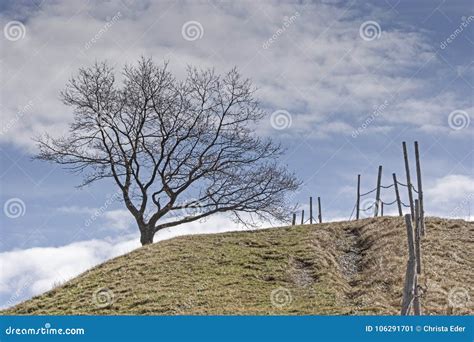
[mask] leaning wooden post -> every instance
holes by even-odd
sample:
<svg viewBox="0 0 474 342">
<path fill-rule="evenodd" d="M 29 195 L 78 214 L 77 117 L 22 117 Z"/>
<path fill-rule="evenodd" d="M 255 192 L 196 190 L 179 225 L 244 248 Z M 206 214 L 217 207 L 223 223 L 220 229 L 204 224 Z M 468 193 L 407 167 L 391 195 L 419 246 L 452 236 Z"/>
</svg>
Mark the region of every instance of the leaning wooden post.
<svg viewBox="0 0 474 342">
<path fill-rule="evenodd" d="M 403 292 L 402 306 L 401 311 L 401 315 L 408 315 L 412 303 L 415 290 L 416 266 L 414 239 L 413 229 L 410 214 L 406 214 L 405 219 L 407 234 L 409 258 L 408 258 L 405 278 L 405 282 Z"/>
<path fill-rule="evenodd" d="M 377 217 L 379 212 L 380 198 L 381 176 L 382 178 L 382 165 L 380 165 L 378 171 L 377 185 L 376 198 L 375 204 L 374 217 Z"/>
<path fill-rule="evenodd" d="M 420 213 L 421 215 L 420 209 L 421 209 L 419 200 L 417 198 L 415 201 L 415 216 L 416 214 L 415 223 L 415 240 L 416 262 L 416 266 L 417 274 L 421 274 L 421 241 L 420 243 L 421 235 L 421 218 Z"/>
<path fill-rule="evenodd" d="M 310 224 L 314 223 L 313 222 L 313 207 L 312 202 L 312 198 L 310 195 Z"/>
<path fill-rule="evenodd" d="M 358 174 L 357 189 L 357 193 L 356 210 L 356 220 L 360 219 L 359 218 L 360 204 L 360 184 L 361 176 L 362 175 Z"/>
<path fill-rule="evenodd" d="M 305 224 L 304 223 L 304 210 L 302 210 L 301 217 L 301 225 Z"/>
<path fill-rule="evenodd" d="M 422 182 L 419 151 L 418 144 L 416 140 L 414 144 L 415 146 L 415 152 L 416 164 L 417 178 L 419 209 L 420 230 L 422 235 L 424 236 L 425 232 L 424 211 L 423 197 Z"/>
<path fill-rule="evenodd" d="M 410 204 L 410 209 L 412 220 L 414 220 L 415 213 L 414 212 L 414 208 L 412 190 L 412 186 L 411 182 L 409 165 L 408 156 L 406 145 L 406 142 L 402 142 L 404 158 L 406 175 L 406 179 L 408 191 L 408 195 Z"/>
<path fill-rule="evenodd" d="M 296 213 L 293 213 L 292 222 L 293 227 L 295 224 L 296 226 Z"/>
<path fill-rule="evenodd" d="M 321 199 L 322 198 L 318 197 L 318 210 L 319 214 L 318 215 L 319 223 L 322 223 L 322 218 L 321 203 Z"/>
<path fill-rule="evenodd" d="M 414 315 L 418 316 L 422 314 L 421 309 L 420 295 L 419 290 L 418 281 L 418 277 L 415 273 L 414 282 L 414 294 L 413 303 Z"/>
<path fill-rule="evenodd" d="M 393 177 L 395 192 L 397 204 L 398 208 L 399 216 L 403 216 L 403 214 L 400 197 L 399 193 L 398 184 L 397 180 L 396 175 L 397 174 L 393 173 Z"/>
</svg>

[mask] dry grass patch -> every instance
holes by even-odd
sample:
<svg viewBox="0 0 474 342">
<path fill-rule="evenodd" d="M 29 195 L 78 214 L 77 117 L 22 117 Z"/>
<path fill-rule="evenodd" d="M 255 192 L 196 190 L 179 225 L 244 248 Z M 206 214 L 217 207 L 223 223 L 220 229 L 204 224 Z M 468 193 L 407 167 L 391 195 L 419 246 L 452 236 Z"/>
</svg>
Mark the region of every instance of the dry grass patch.
<svg viewBox="0 0 474 342">
<path fill-rule="evenodd" d="M 407 254 L 405 226 L 401 218 L 385 217 L 375 219 L 278 228 L 254 231 L 180 237 L 150 245 L 109 261 L 90 270 L 61 286 L 7 310 L 2 314 L 129 314 L 133 315 L 220 314 L 232 315 L 247 314 L 267 315 L 272 314 L 399 314 Z M 471 297 L 473 273 L 472 260 L 473 225 L 467 222 L 429 218 L 427 222 L 427 235 L 422 245 L 425 277 L 420 282 L 427 290 L 422 301 L 426 314 L 473 314 L 472 301 L 449 306 L 449 292 L 462 287 Z"/>
</svg>

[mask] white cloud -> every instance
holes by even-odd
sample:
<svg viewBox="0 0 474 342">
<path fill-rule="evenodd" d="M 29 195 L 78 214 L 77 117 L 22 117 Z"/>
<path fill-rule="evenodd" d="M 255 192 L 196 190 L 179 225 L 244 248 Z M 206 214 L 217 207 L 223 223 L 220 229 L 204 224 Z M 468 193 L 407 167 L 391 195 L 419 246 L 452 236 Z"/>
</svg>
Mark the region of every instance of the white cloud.
<svg viewBox="0 0 474 342">
<path fill-rule="evenodd" d="M 426 41 L 426 34 L 413 28 L 390 29 L 383 24 L 389 20 L 376 9 L 361 11 L 335 4 L 281 4 L 277 6 L 263 2 L 239 4 L 223 2 L 171 3 L 147 2 L 139 5 L 131 2 L 96 2 L 82 3 L 59 1 L 43 3 L 41 12 L 33 6 L 22 8 L 23 13 L 26 17 L 26 38 L 13 42 L 5 41 L 1 52 L 4 83 L 2 93 L 5 122 L 15 122 L 0 138 L 0 142 L 10 142 L 27 147 L 32 147 L 31 136 L 43 132 L 63 132 L 71 118 L 70 110 L 60 103 L 58 95 L 68 79 L 80 66 L 89 65 L 96 60 L 107 59 L 120 68 L 125 62 L 132 63 L 141 55 L 152 55 L 156 60 L 169 59 L 171 68 L 179 75 L 183 74 L 185 65 L 215 66 L 219 72 L 237 65 L 245 76 L 250 76 L 259 88 L 258 96 L 269 110 L 285 109 L 294 115 L 292 132 L 298 134 L 302 131 L 312 132 L 313 137 L 324 138 L 358 126 L 358 121 L 371 113 L 373 107 L 393 97 L 392 110 L 379 117 L 374 126 L 400 123 L 421 127 L 427 122 L 437 126 L 445 126 L 444 115 L 456 109 L 465 109 L 466 104 L 453 94 L 442 93 L 434 99 L 428 95 L 432 81 L 418 77 L 415 71 L 427 65 L 441 69 L 433 49 Z M 365 16 L 378 20 L 382 28 L 381 38 L 369 42 L 359 38 L 359 28 Z M 191 42 L 181 36 L 182 24 L 191 20 L 201 22 L 204 32 L 202 38 Z M 296 11 L 300 14 L 284 32 L 266 50 L 261 45 L 281 27 L 285 17 L 291 17 Z M 18 120 L 18 110 L 31 102 L 33 107 Z M 105 25 L 119 13 L 120 17 L 104 30 Z M 12 19 L 4 14 L 0 19 L 2 24 Z M 344 117 L 334 122 L 334 116 L 344 112 Z M 85 47 L 94 37 L 98 37 L 90 47 Z M 266 131 L 275 135 L 268 122 Z"/>
<path fill-rule="evenodd" d="M 444 216 L 456 218 L 462 218 L 469 219 L 469 215 L 474 203 L 474 177 L 465 175 L 453 174 L 436 179 L 431 185 L 429 184 L 425 191 L 426 202 L 425 207 L 428 213 L 436 213 L 437 216 Z"/>
<path fill-rule="evenodd" d="M 134 223 L 133 217 L 128 210 L 122 209 L 118 209 L 116 210 L 112 210 L 104 212 L 103 216 L 106 221 L 103 227 L 121 230 L 126 230 L 130 228 Z"/>
</svg>

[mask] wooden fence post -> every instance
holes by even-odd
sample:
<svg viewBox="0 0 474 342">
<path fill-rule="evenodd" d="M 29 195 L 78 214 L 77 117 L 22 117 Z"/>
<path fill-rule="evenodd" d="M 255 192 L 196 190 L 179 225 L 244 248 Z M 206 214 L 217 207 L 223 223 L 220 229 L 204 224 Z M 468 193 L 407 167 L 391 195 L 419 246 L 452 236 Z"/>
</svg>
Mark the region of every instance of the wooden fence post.
<svg viewBox="0 0 474 342">
<path fill-rule="evenodd" d="M 295 224 L 296 226 L 296 213 L 293 213 L 292 222 L 293 227 Z"/>
<path fill-rule="evenodd" d="M 382 178 L 382 165 L 380 165 L 378 170 L 377 187 L 375 204 L 374 217 L 377 217 L 379 212 L 380 198 L 381 176 Z"/>
<path fill-rule="evenodd" d="M 413 303 L 414 315 L 416 315 L 418 316 L 422 314 L 421 309 L 420 296 L 418 282 L 418 277 L 415 273 L 414 280 L 414 294 Z"/>
<path fill-rule="evenodd" d="M 408 156 L 406 145 L 406 142 L 402 142 L 404 158 L 406 175 L 406 179 L 408 191 L 408 195 L 410 204 L 410 209 L 412 220 L 414 220 L 415 213 L 414 212 L 414 208 L 412 190 L 412 186 L 411 182 L 409 165 Z"/>
<path fill-rule="evenodd" d="M 403 297 L 402 302 L 401 315 L 408 315 L 410 310 L 411 305 L 413 300 L 415 291 L 416 273 L 416 262 L 415 253 L 414 238 L 411 215 L 406 213 L 405 217 L 405 221 L 406 225 L 409 257 L 407 263 L 404 288 L 403 291 Z"/>
<path fill-rule="evenodd" d="M 416 260 L 416 264 L 417 274 L 421 274 L 421 241 L 420 243 L 421 235 L 421 228 L 420 203 L 418 199 L 416 199 L 415 202 L 415 216 L 416 214 L 415 223 L 415 240 Z"/>
<path fill-rule="evenodd" d="M 394 186 L 395 190 L 396 199 L 398 208 L 399 216 L 403 216 L 403 213 L 400 198 L 397 179 L 395 173 L 393 173 Z"/>
<path fill-rule="evenodd" d="M 301 215 L 301 225 L 305 224 L 304 223 L 304 210 L 303 208 Z"/>
<path fill-rule="evenodd" d="M 356 220 L 360 219 L 359 218 L 360 204 L 360 184 L 361 176 L 362 175 L 358 174 L 357 189 L 357 193 L 356 210 Z"/>
<path fill-rule="evenodd" d="M 420 223 L 421 235 L 424 236 L 425 232 L 424 211 L 423 195 L 421 170 L 418 143 L 416 140 L 414 144 L 415 146 L 416 170 L 417 172 L 417 180 L 419 207 L 419 217 Z"/>
<path fill-rule="evenodd" d="M 310 195 L 310 224 L 314 223 L 313 222 L 313 209 L 312 198 Z"/>
<path fill-rule="evenodd" d="M 381 215 L 383 218 L 384 214 L 384 203 L 382 202 L 380 203 L 381 211 Z"/>
<path fill-rule="evenodd" d="M 322 198 L 318 197 L 318 209 L 319 213 L 318 215 L 319 223 L 322 223 L 322 218 L 321 203 L 321 199 Z"/>
</svg>

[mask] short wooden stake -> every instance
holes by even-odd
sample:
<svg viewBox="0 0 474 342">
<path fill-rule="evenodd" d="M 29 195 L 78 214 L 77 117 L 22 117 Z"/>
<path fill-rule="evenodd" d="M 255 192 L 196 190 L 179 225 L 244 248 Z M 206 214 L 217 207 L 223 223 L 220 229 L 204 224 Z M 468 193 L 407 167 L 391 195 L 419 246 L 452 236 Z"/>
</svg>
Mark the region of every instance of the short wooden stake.
<svg viewBox="0 0 474 342">
<path fill-rule="evenodd" d="M 380 198 L 381 179 L 382 177 L 382 165 L 380 165 L 378 170 L 377 185 L 376 197 L 375 204 L 374 217 L 377 217 L 379 212 Z"/>
<path fill-rule="evenodd" d="M 295 224 L 296 226 L 296 213 L 293 213 L 292 222 L 293 227 Z"/>
<path fill-rule="evenodd" d="M 314 223 L 313 222 L 313 208 L 312 201 L 312 197 L 310 197 L 310 224 Z"/>
<path fill-rule="evenodd" d="M 301 217 L 301 225 L 305 224 L 304 223 L 304 210 L 302 210 Z"/>
<path fill-rule="evenodd" d="M 362 175 L 358 174 L 357 187 L 357 193 L 356 210 L 356 220 L 360 219 L 359 218 L 360 204 L 360 184 L 361 176 Z"/>
<path fill-rule="evenodd" d="M 406 178 L 408 193 L 409 200 L 410 204 L 410 208 L 411 216 L 412 220 L 414 220 L 415 213 L 414 212 L 414 207 L 412 189 L 412 185 L 411 181 L 409 165 L 408 156 L 406 145 L 406 141 L 402 143 L 404 158 L 405 166 Z"/>
<path fill-rule="evenodd" d="M 399 215 L 399 216 L 403 216 L 402 206 L 401 203 L 397 180 L 396 175 L 397 174 L 393 173 L 393 177 L 395 192 L 397 204 Z"/>
<path fill-rule="evenodd" d="M 318 215 L 319 223 L 322 223 L 322 218 L 321 203 L 321 199 L 322 198 L 318 197 L 318 209 L 319 213 Z"/>
</svg>

